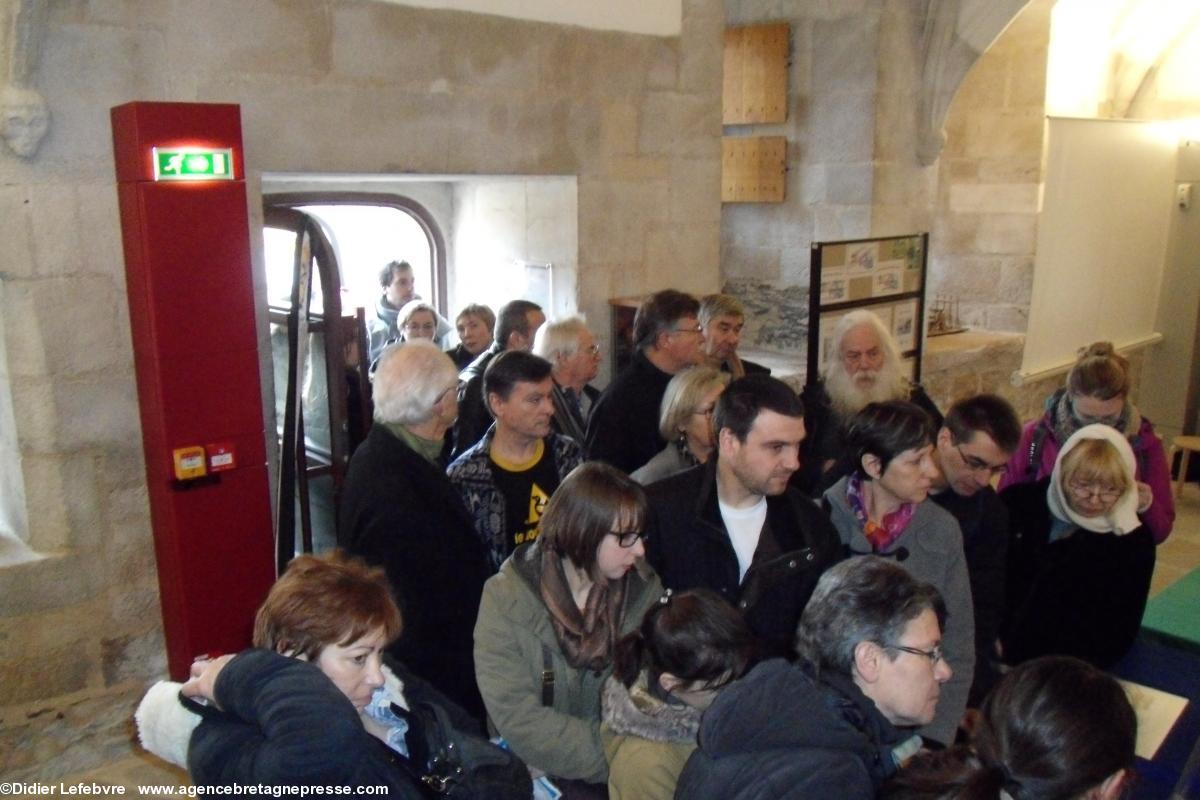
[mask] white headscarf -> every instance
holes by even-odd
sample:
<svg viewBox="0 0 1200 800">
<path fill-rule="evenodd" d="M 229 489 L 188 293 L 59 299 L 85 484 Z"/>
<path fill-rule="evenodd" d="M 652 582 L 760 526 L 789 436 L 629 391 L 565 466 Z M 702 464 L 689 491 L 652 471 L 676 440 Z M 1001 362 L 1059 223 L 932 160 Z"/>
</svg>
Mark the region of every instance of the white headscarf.
<svg viewBox="0 0 1200 800">
<path fill-rule="evenodd" d="M 1070 436 L 1057 455 L 1047 495 L 1049 509 L 1055 517 L 1072 523 L 1086 530 L 1100 533 L 1127 534 L 1142 524 L 1137 515 L 1138 497 L 1135 479 L 1135 457 L 1127 439 L 1112 427 L 1102 424 L 1092 424 L 1081 428 Z M 1127 488 L 1105 516 L 1086 517 L 1075 511 L 1066 500 L 1062 485 L 1062 465 L 1064 458 L 1080 441 L 1099 438 L 1108 442 L 1119 452 L 1126 477 Z"/>
</svg>

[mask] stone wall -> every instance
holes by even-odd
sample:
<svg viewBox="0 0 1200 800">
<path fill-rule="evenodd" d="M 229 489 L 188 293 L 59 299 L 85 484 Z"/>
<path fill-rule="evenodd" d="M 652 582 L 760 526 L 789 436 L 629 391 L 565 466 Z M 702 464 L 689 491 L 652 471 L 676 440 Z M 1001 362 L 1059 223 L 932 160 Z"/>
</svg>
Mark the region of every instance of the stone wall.
<svg viewBox="0 0 1200 800">
<path fill-rule="evenodd" d="M 152 0 L 70 0 L 52 5 L 36 82 L 55 116 L 50 134 L 32 161 L 0 153 L 0 237 L 5 241 L 3 322 L 30 521 L 29 544 L 46 558 L 0 570 L 0 774 L 11 780 L 46 779 L 85 769 L 129 747 L 128 716 L 145 682 L 164 673 L 163 643 L 138 418 L 109 127 L 109 108 L 135 99 L 241 103 L 252 222 L 259 219 L 261 172 L 418 173 L 573 175 L 578 177 L 579 305 L 594 320 L 607 320 L 606 298 L 672 285 L 699 293 L 716 289 L 719 246 L 719 103 L 723 9 L 719 0 L 685 0 L 682 36 L 658 38 L 348 0 L 302 3 L 273 0 L 179 0 L 166 7 Z M 254 236 L 255 265 L 261 274 L 261 243 Z"/>
<path fill-rule="evenodd" d="M 1026 327 L 1031 294 L 1042 156 L 1045 80 L 1052 0 L 1033 0 L 980 58 L 968 74 L 949 109 L 946 122 L 947 141 L 939 161 L 935 211 L 931 228 L 929 294 L 946 293 L 958 298 L 962 322 L 971 328 L 1023 332 Z"/>
<path fill-rule="evenodd" d="M 723 206 L 721 234 L 721 265 L 725 280 L 749 280 L 789 286 L 808 286 L 811 242 L 864 237 L 870 235 L 876 103 L 881 3 L 862 0 L 828 3 L 727 0 L 725 17 L 729 25 L 787 21 L 791 28 L 792 53 L 789 73 L 788 120 L 778 125 L 725 126 L 726 136 L 787 136 L 788 142 L 786 198 L 783 203 L 734 203 Z"/>
</svg>

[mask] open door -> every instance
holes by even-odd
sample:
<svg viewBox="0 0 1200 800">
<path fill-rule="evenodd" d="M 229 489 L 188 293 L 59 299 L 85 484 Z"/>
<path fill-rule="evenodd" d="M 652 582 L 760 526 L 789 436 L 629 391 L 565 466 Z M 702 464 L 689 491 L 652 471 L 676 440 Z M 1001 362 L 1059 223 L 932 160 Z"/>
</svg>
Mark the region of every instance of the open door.
<svg viewBox="0 0 1200 800">
<path fill-rule="evenodd" d="M 361 308 L 353 317 L 342 318 L 340 280 L 336 252 L 320 219 L 294 208 L 270 205 L 264 208 L 264 234 L 269 255 L 290 247 L 293 262 L 290 297 L 270 296 L 269 309 L 276 392 L 276 425 L 281 455 L 279 475 L 276 541 L 278 566 L 280 573 L 296 553 L 328 549 L 336 543 L 336 512 L 351 452 L 365 435 L 370 422 L 369 385 L 366 374 L 366 325 Z"/>
</svg>

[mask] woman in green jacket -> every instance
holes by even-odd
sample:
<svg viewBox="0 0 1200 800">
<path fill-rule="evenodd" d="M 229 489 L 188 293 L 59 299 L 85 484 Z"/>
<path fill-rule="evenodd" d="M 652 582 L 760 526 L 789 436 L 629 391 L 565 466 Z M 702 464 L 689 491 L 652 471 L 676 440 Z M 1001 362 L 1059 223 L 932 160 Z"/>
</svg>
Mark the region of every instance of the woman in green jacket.
<svg viewBox="0 0 1200 800">
<path fill-rule="evenodd" d="M 641 488 L 623 473 L 605 464 L 590 461 L 573 470 L 554 493 L 541 519 L 539 540 L 519 547 L 485 585 L 475 632 L 476 677 L 492 724 L 516 754 L 531 766 L 558 778 L 603 786 L 609 774 L 600 734 L 600 688 L 611 673 L 616 640 L 638 627 L 646 611 L 661 596 L 661 582 L 645 563 L 642 536 L 647 504 Z"/>
</svg>

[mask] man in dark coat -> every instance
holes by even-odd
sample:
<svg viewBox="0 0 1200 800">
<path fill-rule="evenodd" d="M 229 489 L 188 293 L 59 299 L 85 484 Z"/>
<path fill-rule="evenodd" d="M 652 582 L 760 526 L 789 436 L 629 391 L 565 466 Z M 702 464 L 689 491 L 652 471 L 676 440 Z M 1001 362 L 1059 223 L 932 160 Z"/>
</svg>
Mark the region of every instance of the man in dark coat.
<svg viewBox="0 0 1200 800">
<path fill-rule="evenodd" d="M 658 431 L 661 399 L 672 376 L 699 361 L 702 333 L 697 316 L 699 304 L 692 296 L 674 290 L 664 290 L 650 296 L 639 307 L 635 315 L 633 336 L 636 352 L 631 362 L 606 388 L 595 405 L 588 423 L 586 449 L 589 459 L 604 461 L 628 473 L 642 467 L 666 445 Z"/>
<path fill-rule="evenodd" d="M 910 381 L 896 341 L 877 316 L 869 310 L 857 309 L 839 319 L 830 338 L 828 354 L 820 377 L 810 376 L 802 394 L 806 410 L 805 421 L 808 435 L 802 453 L 802 468 L 797 473 L 792 484 L 810 496 L 817 497 L 855 467 L 847 458 L 844 434 L 845 423 L 872 401 L 905 400 L 915 403 L 928 413 L 938 427 L 943 422 L 941 413 L 919 384 Z"/>
<path fill-rule="evenodd" d="M 484 582 L 490 575 L 485 549 L 474 532 L 473 521 L 440 464 L 444 435 L 457 414 L 457 378 L 452 360 L 431 343 L 413 342 L 389 347 L 381 356 L 374 380 L 375 424 L 351 459 L 339 515 L 339 544 L 350 552 L 385 568 L 403 618 L 403 633 L 388 651 L 482 722 L 486 713 L 475 683 L 472 636 Z"/>
<path fill-rule="evenodd" d="M 930 498 L 954 516 L 960 525 L 971 590 L 975 624 L 975 670 L 967 706 L 976 709 L 999 678 L 996 643 L 1004 610 L 1007 548 L 1009 533 L 1009 512 L 991 485 L 991 480 L 1003 472 L 1020 439 L 1021 424 L 1012 406 L 1000 396 L 981 394 L 958 401 L 949 410 L 936 438 L 933 460 L 939 474 L 933 481 Z"/>
<path fill-rule="evenodd" d="M 844 561 L 824 573 L 806 608 L 798 630 L 798 664 L 775 659 L 764 662 L 722 691 L 702 718 L 698 744 L 679 778 L 675 796 L 692 800 L 745 800 L 767 797 L 873 800 L 886 779 L 922 746 L 921 738 L 908 729 L 932 721 L 942 683 L 952 674 L 940 652 L 940 632 L 946 609 L 935 587 L 912 578 L 903 567 L 880 557 L 870 556 Z"/>
<path fill-rule="evenodd" d="M 679 591 L 700 587 L 715 590 L 743 612 L 751 628 L 762 639 L 770 656 L 790 653 L 797 622 L 821 573 L 841 557 L 840 541 L 827 516 L 818 507 L 787 484 L 798 465 L 798 451 L 804 435 L 803 407 L 795 393 L 781 381 L 762 374 L 733 380 L 718 400 L 715 415 L 717 453 L 706 463 L 648 486 L 649 511 L 647 557 L 666 587 Z"/>
<path fill-rule="evenodd" d="M 587 420 L 600 392 L 589 383 L 596 378 L 602 360 L 600 350 L 584 320 L 579 315 L 547 322 L 539 329 L 535 338 L 533 352 L 552 364 L 554 417 L 551 423 L 555 432 L 573 439 L 582 447 L 586 441 Z"/>
<path fill-rule="evenodd" d="M 705 362 L 713 368 L 730 373 L 735 379 L 752 374 L 770 374 L 770 370 L 762 365 L 741 358 L 738 351 L 745 320 L 745 310 L 740 301 L 732 295 L 719 293 L 705 296 L 701 301 L 699 312 L 699 321 L 703 329 L 704 339 L 702 347 Z"/>
</svg>

